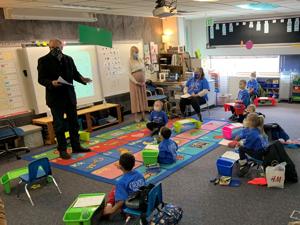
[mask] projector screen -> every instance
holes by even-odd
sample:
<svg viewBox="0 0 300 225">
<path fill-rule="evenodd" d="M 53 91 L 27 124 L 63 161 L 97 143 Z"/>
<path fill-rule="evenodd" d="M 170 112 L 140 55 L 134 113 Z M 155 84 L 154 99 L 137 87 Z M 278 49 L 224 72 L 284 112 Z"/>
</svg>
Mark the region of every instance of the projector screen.
<svg viewBox="0 0 300 225">
<path fill-rule="evenodd" d="M 87 77 L 93 80 L 91 84 L 83 85 L 75 81 L 73 83 L 76 91 L 78 106 L 80 106 L 94 103 L 95 102 L 103 100 L 98 70 L 96 47 L 94 46 L 85 45 L 81 46 L 79 45 L 77 46 L 68 46 L 64 47 L 63 53 L 72 57 L 76 66 L 78 71 L 85 77 Z M 26 60 L 27 64 L 28 80 L 28 86 L 32 86 L 32 105 L 34 109 L 37 114 L 46 112 L 48 111 L 48 107 L 45 100 L 45 87 L 44 87 L 38 83 L 38 77 L 37 64 L 39 58 L 45 55 L 49 52 L 49 47 L 24 47 L 24 53 Z"/>
</svg>

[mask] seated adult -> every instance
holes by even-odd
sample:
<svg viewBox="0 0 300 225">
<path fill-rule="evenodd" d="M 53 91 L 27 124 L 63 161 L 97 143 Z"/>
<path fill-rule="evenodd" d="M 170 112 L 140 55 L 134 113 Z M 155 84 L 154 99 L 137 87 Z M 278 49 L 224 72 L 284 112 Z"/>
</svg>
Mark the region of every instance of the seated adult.
<svg viewBox="0 0 300 225">
<path fill-rule="evenodd" d="M 184 90 L 184 95 L 181 97 L 180 102 L 180 109 L 183 116 L 185 116 L 185 112 L 186 108 L 187 105 L 191 105 L 198 116 L 200 121 L 202 122 L 202 116 L 200 110 L 200 106 L 204 104 L 208 101 L 208 97 L 207 94 L 209 90 L 209 85 L 204 73 L 203 68 L 196 68 L 194 72 L 194 74 L 186 83 Z"/>
</svg>

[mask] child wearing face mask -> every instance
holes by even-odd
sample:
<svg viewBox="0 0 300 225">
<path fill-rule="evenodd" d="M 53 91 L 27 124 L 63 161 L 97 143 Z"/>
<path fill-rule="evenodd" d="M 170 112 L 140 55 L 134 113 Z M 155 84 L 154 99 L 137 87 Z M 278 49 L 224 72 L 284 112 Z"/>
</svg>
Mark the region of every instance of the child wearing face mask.
<svg viewBox="0 0 300 225">
<path fill-rule="evenodd" d="M 249 92 L 251 99 L 253 100 L 255 96 L 258 96 L 259 86 L 259 85 L 256 79 L 256 72 L 252 72 L 250 76 L 250 80 L 247 83 L 247 88 Z"/>
<path fill-rule="evenodd" d="M 150 114 L 149 122 L 147 124 L 147 128 L 152 131 L 152 136 L 158 134 L 160 129 L 165 126 L 168 122 L 168 118 L 166 113 L 162 110 L 163 104 L 161 101 L 155 101 L 154 105 L 154 109 Z"/>
<path fill-rule="evenodd" d="M 234 106 L 230 106 L 231 111 L 233 115 L 228 119 L 233 120 L 238 120 L 240 116 L 241 115 L 236 115 L 235 111 L 235 107 L 236 107 L 240 104 L 244 105 L 246 108 L 250 103 L 250 97 L 248 91 L 246 89 L 246 81 L 244 80 L 240 80 L 239 85 L 240 91 L 239 89 L 237 100 L 236 98 L 235 105 L 237 106 L 233 107 Z"/>
<path fill-rule="evenodd" d="M 243 140 L 241 144 L 239 144 L 239 152 L 240 158 L 239 163 L 240 167 L 239 176 L 244 176 L 248 172 L 249 168 L 247 161 L 247 155 L 258 160 L 262 160 L 264 154 L 268 145 L 268 139 L 264 131 L 264 117 L 260 116 L 256 113 L 250 113 L 244 122 L 245 128 L 242 132 L 236 139 L 238 141 Z"/>
</svg>

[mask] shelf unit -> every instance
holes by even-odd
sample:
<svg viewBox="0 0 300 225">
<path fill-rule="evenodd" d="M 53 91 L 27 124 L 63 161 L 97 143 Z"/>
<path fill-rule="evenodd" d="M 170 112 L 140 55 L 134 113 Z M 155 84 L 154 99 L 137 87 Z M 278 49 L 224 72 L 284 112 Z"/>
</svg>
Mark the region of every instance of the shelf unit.
<svg viewBox="0 0 300 225">
<path fill-rule="evenodd" d="M 300 101 L 300 76 L 294 76 L 294 78 L 292 84 L 292 92 L 291 101 Z"/>
<path fill-rule="evenodd" d="M 176 74 L 181 75 L 181 79 L 185 81 L 185 77 L 184 76 L 190 66 L 190 60 L 188 54 L 184 53 L 162 53 L 158 55 L 159 63 L 159 71 L 161 72 L 164 70 L 170 70 L 171 75 L 172 74 Z M 172 64 L 172 58 L 174 54 L 177 57 L 176 64 Z"/>
<path fill-rule="evenodd" d="M 279 98 L 280 80 L 280 78 L 278 77 L 258 77 L 257 79 L 258 83 L 259 83 L 266 93 L 266 97 L 273 97 L 277 99 Z"/>
</svg>

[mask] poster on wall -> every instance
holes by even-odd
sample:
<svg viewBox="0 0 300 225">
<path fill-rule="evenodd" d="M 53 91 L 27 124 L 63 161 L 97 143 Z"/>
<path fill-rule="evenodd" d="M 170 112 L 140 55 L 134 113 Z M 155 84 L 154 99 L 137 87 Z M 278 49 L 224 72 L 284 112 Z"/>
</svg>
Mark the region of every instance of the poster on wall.
<svg viewBox="0 0 300 225">
<path fill-rule="evenodd" d="M 287 32 L 292 32 L 292 20 L 290 19 L 288 19 L 287 26 Z"/>
<path fill-rule="evenodd" d="M 298 32 L 299 30 L 299 18 L 297 18 L 295 19 L 294 28 L 294 32 Z"/>
<path fill-rule="evenodd" d="M 231 22 L 229 25 L 229 32 L 233 32 L 233 24 Z"/>
<path fill-rule="evenodd" d="M 157 63 L 158 46 L 158 45 L 153 42 L 150 42 L 150 47 L 151 63 L 153 64 Z"/>
<path fill-rule="evenodd" d="M 214 27 L 212 26 L 210 26 L 210 33 L 209 31 L 210 35 L 210 39 L 214 39 Z"/>
<path fill-rule="evenodd" d="M 261 22 L 259 20 L 256 25 L 256 31 L 261 31 Z"/>
<path fill-rule="evenodd" d="M 265 34 L 269 33 L 269 23 L 270 22 L 266 21 L 264 23 L 264 33 L 267 33 Z"/>
<path fill-rule="evenodd" d="M 149 44 L 145 44 L 144 47 L 144 61 L 146 65 L 150 65 L 151 64 L 151 60 L 150 53 Z"/>
<path fill-rule="evenodd" d="M 226 24 L 223 24 L 222 27 L 222 35 L 225 36 L 226 36 L 227 33 L 226 28 Z"/>
</svg>

